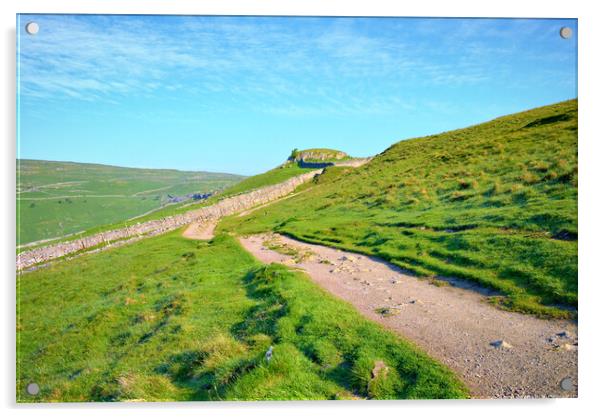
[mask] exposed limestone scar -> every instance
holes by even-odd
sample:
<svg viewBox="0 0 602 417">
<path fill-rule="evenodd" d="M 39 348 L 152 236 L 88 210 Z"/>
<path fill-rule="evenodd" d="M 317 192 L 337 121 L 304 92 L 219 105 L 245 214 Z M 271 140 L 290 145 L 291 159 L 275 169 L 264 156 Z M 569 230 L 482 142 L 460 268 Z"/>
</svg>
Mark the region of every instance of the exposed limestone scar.
<svg viewBox="0 0 602 417">
<path fill-rule="evenodd" d="M 189 211 L 185 213 L 145 222 L 122 228 L 99 233 L 73 240 L 25 251 L 17 255 L 16 264 L 17 270 L 22 270 L 37 264 L 44 263 L 78 252 L 119 243 L 134 237 L 141 238 L 153 236 L 171 231 L 194 222 L 202 223 L 209 222 L 215 222 L 221 218 L 253 207 L 271 202 L 283 197 L 295 190 L 298 186 L 312 179 L 324 170 L 311 171 L 289 179 L 281 183 L 263 187 L 241 194 L 223 199 L 212 205 Z"/>
</svg>

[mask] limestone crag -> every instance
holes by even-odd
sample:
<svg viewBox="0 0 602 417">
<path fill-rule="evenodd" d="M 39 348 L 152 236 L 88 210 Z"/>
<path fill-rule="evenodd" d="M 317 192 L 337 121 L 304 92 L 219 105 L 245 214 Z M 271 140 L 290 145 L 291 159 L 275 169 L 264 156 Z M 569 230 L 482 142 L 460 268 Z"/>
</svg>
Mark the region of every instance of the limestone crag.
<svg viewBox="0 0 602 417">
<path fill-rule="evenodd" d="M 296 162 L 303 161 L 311 161 L 338 160 L 346 158 L 348 156 L 345 152 L 333 150 L 325 149 L 310 149 L 306 150 L 298 151 L 291 159 Z"/>
<path fill-rule="evenodd" d="M 70 241 L 59 243 L 22 252 L 17 257 L 16 265 L 18 270 L 26 269 L 36 264 L 45 263 L 64 256 L 105 246 L 124 244 L 126 242 L 138 240 L 143 237 L 149 237 L 168 232 L 194 222 L 202 222 L 211 221 L 276 200 L 292 192 L 300 185 L 310 180 L 323 171 L 321 170 L 314 170 L 289 179 L 281 183 L 256 189 L 249 192 L 226 198 L 212 205 L 189 211 L 185 213 L 140 223 L 123 228 L 99 233 Z"/>
</svg>

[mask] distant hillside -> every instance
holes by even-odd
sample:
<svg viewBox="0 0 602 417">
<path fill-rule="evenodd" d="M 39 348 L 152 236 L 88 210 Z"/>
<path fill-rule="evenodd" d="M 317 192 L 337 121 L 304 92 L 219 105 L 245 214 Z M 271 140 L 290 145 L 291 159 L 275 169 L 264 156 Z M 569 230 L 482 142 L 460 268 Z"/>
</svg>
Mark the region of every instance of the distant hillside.
<svg viewBox="0 0 602 417">
<path fill-rule="evenodd" d="M 335 153 L 346 155 L 340 159 L 304 160 L 301 159 L 297 161 L 288 158 L 286 162 L 268 171 L 252 176 L 250 176 L 226 188 L 205 200 L 189 203 L 185 203 L 166 207 L 135 219 L 135 221 L 125 222 L 109 225 L 101 229 L 88 230 L 87 234 L 128 226 L 136 222 L 141 222 L 181 214 L 198 208 L 202 206 L 210 205 L 224 198 L 258 189 L 259 188 L 276 184 L 281 183 L 291 178 L 307 172 L 316 170 L 332 164 L 343 164 L 354 167 L 359 166 L 367 162 L 371 158 L 352 158 L 343 152 L 339 151 L 324 149 L 314 149 L 304 151 L 304 156 L 315 155 L 315 151 L 325 151 L 332 152 L 331 156 Z"/>
<path fill-rule="evenodd" d="M 220 190 L 239 181 L 245 177 L 229 174 L 205 172 L 191 172 L 161 169 L 142 169 L 93 164 L 32 160 L 17 160 L 17 245 L 60 236 L 108 223 L 125 220 L 166 205 L 204 197 L 205 194 Z"/>
<path fill-rule="evenodd" d="M 471 280 L 499 291 L 502 296 L 490 298 L 492 302 L 507 308 L 543 315 L 564 316 L 571 315 L 557 305 L 577 307 L 577 101 L 573 100 L 496 119 L 487 123 L 427 137 L 398 142 L 361 168 L 331 167 L 305 192 L 242 218 L 232 218 L 222 224 L 223 229 L 244 233 L 274 230 L 305 240 L 379 256 L 421 276 L 435 277 L 440 275 Z"/>
</svg>

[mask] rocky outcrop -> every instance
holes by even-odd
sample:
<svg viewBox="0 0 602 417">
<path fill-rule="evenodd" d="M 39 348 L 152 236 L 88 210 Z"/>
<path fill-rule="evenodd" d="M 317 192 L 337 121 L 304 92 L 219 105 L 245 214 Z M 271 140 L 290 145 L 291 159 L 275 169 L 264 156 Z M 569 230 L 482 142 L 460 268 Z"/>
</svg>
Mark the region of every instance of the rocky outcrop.
<svg viewBox="0 0 602 417">
<path fill-rule="evenodd" d="M 295 162 L 304 161 L 308 162 L 313 161 L 339 160 L 349 157 L 345 152 L 329 149 L 308 149 L 306 150 L 298 151 L 294 152 L 289 159 Z"/>
<path fill-rule="evenodd" d="M 17 270 L 26 269 L 36 264 L 48 262 L 69 255 L 113 245 L 120 245 L 148 237 L 168 232 L 194 222 L 214 221 L 224 216 L 230 215 L 250 208 L 276 200 L 290 193 L 300 185 L 310 180 L 323 170 L 315 170 L 289 179 L 281 183 L 264 187 L 245 193 L 223 199 L 212 205 L 189 211 L 185 213 L 140 223 L 123 228 L 99 233 L 74 240 L 55 244 L 26 251 L 19 254 L 16 262 Z"/>
</svg>

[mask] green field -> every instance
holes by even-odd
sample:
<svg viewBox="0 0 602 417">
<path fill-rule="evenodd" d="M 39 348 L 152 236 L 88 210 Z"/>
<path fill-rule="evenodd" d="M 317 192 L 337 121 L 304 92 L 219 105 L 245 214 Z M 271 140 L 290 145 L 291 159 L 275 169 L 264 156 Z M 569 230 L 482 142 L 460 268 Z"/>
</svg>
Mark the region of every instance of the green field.
<svg viewBox="0 0 602 417">
<path fill-rule="evenodd" d="M 66 235 L 106 224 L 125 220 L 159 208 L 169 203 L 169 196 L 175 197 L 197 192 L 202 193 L 220 190 L 239 181 L 244 177 L 228 174 L 169 170 L 137 169 L 91 164 L 30 160 L 17 160 L 17 245 Z"/>
<path fill-rule="evenodd" d="M 445 276 L 467 279 L 499 291 L 500 295 L 489 299 L 501 307 L 543 316 L 574 317 L 577 303 L 577 101 L 573 100 L 496 119 L 488 123 L 432 136 L 398 142 L 361 168 L 331 167 L 313 183 L 305 185 L 306 192 L 241 218 L 235 216 L 222 222 L 221 229 L 249 233 L 273 230 L 304 240 L 378 256 L 421 276 Z"/>
<path fill-rule="evenodd" d="M 187 202 L 180 204 L 176 204 L 166 207 L 144 216 L 139 217 L 134 221 L 120 223 L 111 226 L 111 228 L 127 226 L 137 222 L 152 220 L 184 213 L 205 206 L 213 204 L 225 198 L 257 189 L 263 187 L 277 184 L 291 178 L 313 170 L 314 169 L 302 168 L 295 164 L 286 164 L 282 166 L 257 175 L 246 178 L 226 188 L 207 199 L 200 202 Z M 107 230 L 106 226 L 103 230 Z"/>
<path fill-rule="evenodd" d="M 467 396 L 467 391 L 452 373 L 400 338 L 364 318 L 351 306 L 327 294 L 304 275 L 276 265 L 264 267 L 253 258 L 230 236 L 222 235 L 209 242 L 188 241 L 177 231 L 128 246 L 82 257 L 18 276 L 17 373 L 18 401 L 251 400 L 378 398 L 459 398 Z M 24 396 L 25 386 L 33 380 L 41 386 L 40 396 Z M 373 378 L 372 371 L 378 361 L 383 361 L 390 371 Z M 273 358 L 268 364 L 263 357 L 269 346 L 273 346 Z"/>
</svg>

